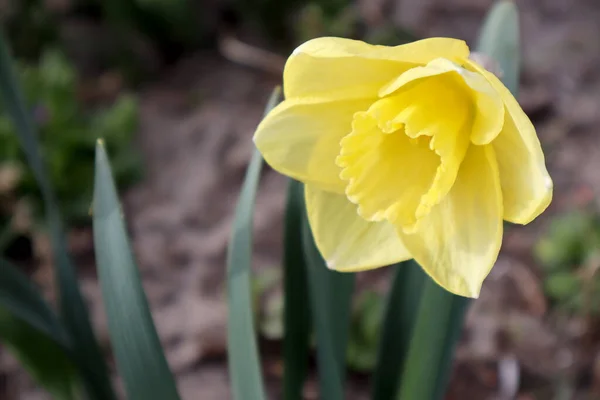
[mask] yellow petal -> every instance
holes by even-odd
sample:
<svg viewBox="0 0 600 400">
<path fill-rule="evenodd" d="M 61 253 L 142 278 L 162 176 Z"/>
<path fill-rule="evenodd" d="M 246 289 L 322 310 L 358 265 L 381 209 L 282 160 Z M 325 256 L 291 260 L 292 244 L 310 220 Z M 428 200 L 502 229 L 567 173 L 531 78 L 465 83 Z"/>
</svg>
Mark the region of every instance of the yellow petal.
<svg viewBox="0 0 600 400">
<path fill-rule="evenodd" d="M 398 237 L 393 226 L 387 222 L 368 222 L 358 216 L 356 206 L 350 202 L 345 196 L 323 191 L 310 185 L 306 185 L 305 194 L 308 217 L 317 247 L 326 261 L 329 268 L 344 272 L 351 272 L 376 268 L 412 258 Z"/>
<path fill-rule="evenodd" d="M 427 63 L 438 56 L 453 60 L 463 60 L 469 56 L 469 50 L 464 41 L 447 38 L 431 38 L 393 47 L 369 45 L 363 42 L 349 39 L 330 37 L 323 37 L 308 41 L 297 48 L 287 61 L 284 72 L 284 93 L 287 98 L 302 97 L 347 98 L 374 97 L 381 86 L 410 68 Z"/>
<path fill-rule="evenodd" d="M 502 99 L 489 82 L 480 74 L 471 72 L 463 69 L 462 75 L 468 85 L 474 90 L 471 92 L 476 108 L 474 124 L 472 129 L 471 138 L 472 143 L 479 145 L 489 144 L 498 136 L 502 129 L 504 124 L 505 116 L 504 104 Z"/>
<path fill-rule="evenodd" d="M 470 71 L 447 59 L 438 58 L 430 61 L 427 65 L 410 69 L 381 88 L 379 92 L 380 97 L 388 96 L 404 87 L 408 84 L 420 79 L 434 77 L 438 75 L 450 74 L 459 76 L 460 87 L 473 104 L 474 113 L 473 124 L 470 128 L 472 143 L 480 145 L 490 143 L 501 131 L 504 119 L 504 109 L 502 100 L 498 94 L 484 76 L 479 73 Z"/>
<path fill-rule="evenodd" d="M 495 150 L 500 172 L 504 203 L 504 219 L 513 223 L 526 224 L 532 221 L 546 209 L 552 200 L 553 182 L 547 171 L 543 152 L 534 127 L 514 97 L 495 75 L 486 71 L 474 62 L 470 61 L 469 65 L 474 69 L 480 72 L 490 83 L 503 100 L 506 111 L 505 123 L 502 131 L 492 143 Z"/>
<path fill-rule="evenodd" d="M 502 239 L 502 195 L 500 187 L 499 173 L 492 146 L 472 146 L 468 150 L 452 190 L 424 219 L 417 232 L 412 234 L 406 234 L 400 227 L 396 228 L 402 240 L 415 259 L 434 280 L 447 290 L 458 295 L 470 297 L 478 297 L 482 283 L 497 259 Z"/>
<path fill-rule="evenodd" d="M 307 100 L 290 99 L 283 102 L 270 112 L 259 125 L 254 137 L 255 144 L 269 165 L 279 172 L 303 182 L 313 184 L 326 190 L 343 193 L 345 184 L 339 177 L 341 169 L 334 162 L 340 150 L 340 140 L 351 131 L 352 116 L 358 111 L 367 109 L 374 100 L 361 100 L 329 101 L 317 99 Z"/>
</svg>

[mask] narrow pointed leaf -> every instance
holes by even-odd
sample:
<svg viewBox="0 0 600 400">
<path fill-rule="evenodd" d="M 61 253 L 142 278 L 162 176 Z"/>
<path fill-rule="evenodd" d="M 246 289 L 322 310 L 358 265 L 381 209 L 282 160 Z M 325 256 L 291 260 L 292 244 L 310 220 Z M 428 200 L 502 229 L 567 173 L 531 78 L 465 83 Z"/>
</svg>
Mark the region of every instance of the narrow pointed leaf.
<svg viewBox="0 0 600 400">
<path fill-rule="evenodd" d="M 328 269 L 314 242 L 308 221 L 305 214 L 303 229 L 303 240 L 304 254 L 308 268 L 309 294 L 317 345 L 317 356 L 321 398 L 331 400 L 341 400 L 345 398 L 344 392 L 345 370 L 346 372 L 345 360 L 351 312 L 352 296 L 355 280 L 355 275 L 351 273 L 342 273 L 334 271 Z"/>
<path fill-rule="evenodd" d="M 123 379 L 126 391 L 130 400 L 159 399 L 164 400 L 178 400 L 179 398 L 174 379 L 169 369 L 158 337 L 129 242 L 108 159 L 103 144 L 99 141 L 96 148 L 96 164 L 93 211 L 94 239 L 98 272 L 105 307 L 108 319 L 109 332 L 119 373 Z"/>
<path fill-rule="evenodd" d="M 38 149 L 37 134 L 18 82 L 4 37 L 0 31 L 0 100 L 16 127 L 17 135 L 31 169 L 40 188 L 44 200 L 47 222 L 50 232 L 59 296 L 60 314 L 65 327 L 71 338 L 77 365 L 82 371 L 84 382 L 90 398 L 101 400 L 112 400 L 116 398 L 112 388 L 106 364 L 93 332 L 87 311 L 77 281 L 74 268 L 68 254 L 66 240 L 57 203 Z"/>
<path fill-rule="evenodd" d="M 327 282 L 328 286 L 329 314 L 332 330 L 330 335 L 333 342 L 337 360 L 340 372 L 342 385 L 344 385 L 346 374 L 346 355 L 351 322 L 352 306 L 352 300 L 354 291 L 356 274 L 352 273 L 342 273 L 325 268 L 325 272 L 329 275 Z M 324 259 L 322 265 L 325 265 Z M 319 273 L 323 272 L 322 269 Z"/>
<path fill-rule="evenodd" d="M 427 277 L 421 268 L 412 259 L 394 266 L 395 274 L 388 296 L 385 316 L 379 346 L 377 364 L 373 376 L 372 396 L 373 400 L 390 400 L 395 398 L 399 385 L 402 380 L 401 373 L 409 351 L 409 347 L 419 308 L 422 287 Z"/>
<path fill-rule="evenodd" d="M 449 324 L 446 328 L 446 345 L 443 351 L 440 363 L 440 372 L 437 377 L 436 391 L 434 395 L 434 399 L 443 399 L 451 376 L 455 351 L 456 346 L 460 338 L 464 324 L 465 315 L 471 300 L 467 298 L 457 296 L 453 296 L 451 301 L 449 313 Z"/>
<path fill-rule="evenodd" d="M 232 230 L 232 234 L 229 244 L 227 258 L 227 284 L 229 313 L 228 314 L 228 352 L 229 370 L 233 395 L 233 400 L 260 400 L 265 399 L 261 368 L 258 354 L 252 308 L 251 285 L 252 234 L 254 208 L 262 164 L 262 158 L 259 152 L 255 149 L 248 167 L 235 212 Z M 280 92 L 277 88 L 271 96 L 265 111 L 265 115 L 279 102 Z"/>
<path fill-rule="evenodd" d="M 520 53 L 520 34 L 518 10 L 514 1 L 508 0 L 499 0 L 492 8 L 488 14 L 484 24 L 481 30 L 477 47 L 477 51 L 490 57 L 499 64 L 501 72 L 500 78 L 509 90 L 516 96 L 518 89 L 521 58 Z"/>
<path fill-rule="evenodd" d="M 77 399 L 78 378 L 77 371 L 67 350 L 61 344 L 57 343 L 53 337 L 18 318 L 5 307 L 0 304 L 0 341 L 32 376 L 37 383 L 45 389 L 57 400 L 73 400 Z"/>
<path fill-rule="evenodd" d="M 6 260 L 0 259 L 0 308 L 4 309 L 7 313 L 29 325 L 34 329 L 51 338 L 56 342 L 61 344 L 65 348 L 69 346 L 66 333 L 54 313 L 50 308 L 46 301 L 41 297 L 38 290 L 24 274 Z"/>
<path fill-rule="evenodd" d="M 304 215 L 303 186 L 300 182 L 289 180 L 288 195 L 285 220 L 284 251 L 284 335 L 283 346 L 284 368 L 284 400 L 303 400 L 303 386 L 307 375 L 310 346 L 310 309 L 307 299 L 309 295 L 308 291 L 307 272 L 302 245 L 302 228 Z"/>
<path fill-rule="evenodd" d="M 464 315 L 469 299 L 452 294 L 439 286 L 431 279 L 427 277 L 422 290 L 422 296 L 406 362 L 403 371 L 402 379 L 398 397 L 399 400 L 410 400 L 414 399 L 427 400 L 441 400 L 445 392 L 455 346 L 461 332 Z"/>
<path fill-rule="evenodd" d="M 57 399 L 64 400 L 74 399 L 74 391 L 77 380 L 76 371 L 70 357 L 68 340 L 60 323 L 48 305 L 39 294 L 37 290 L 25 275 L 7 261 L 0 259 L 0 341 L 21 363 L 30 373 L 36 381 Z"/>
</svg>

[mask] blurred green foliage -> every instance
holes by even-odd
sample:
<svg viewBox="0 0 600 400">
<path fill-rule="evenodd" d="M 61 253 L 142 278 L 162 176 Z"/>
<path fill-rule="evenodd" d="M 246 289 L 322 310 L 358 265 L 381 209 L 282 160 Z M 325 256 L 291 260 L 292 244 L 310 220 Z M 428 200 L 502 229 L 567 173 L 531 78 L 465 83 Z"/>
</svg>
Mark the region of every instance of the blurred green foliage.
<svg viewBox="0 0 600 400">
<path fill-rule="evenodd" d="M 295 31 L 295 42 L 302 42 L 320 36 L 335 36 L 350 37 L 356 34 L 356 27 L 359 17 L 354 8 L 348 6 L 347 2 L 337 2 L 337 7 L 331 4 L 322 4 L 317 2 L 313 2 L 305 5 L 298 14 L 298 19 Z"/>
<path fill-rule="evenodd" d="M 548 296 L 556 303 L 557 307 L 563 311 L 583 315 L 600 316 L 600 216 L 594 213 L 583 211 L 574 211 L 559 216 L 554 219 L 545 235 L 539 240 L 534 249 L 535 257 L 544 268 L 544 288 Z"/>
<path fill-rule="evenodd" d="M 41 0 L 6 0 L 0 3 L 0 23 L 11 44 L 15 57 L 30 60 L 36 60 L 41 53 L 49 46 L 53 45 L 57 42 L 59 34 L 59 28 L 53 15 Z"/>
<path fill-rule="evenodd" d="M 139 83 L 157 71 L 156 67 L 166 61 L 172 61 L 197 45 L 206 43 L 214 26 L 207 26 L 203 13 L 196 12 L 199 4 L 194 0 L 1 0 L 0 5 L 0 24 L 8 39 L 15 57 L 20 60 L 37 61 L 48 48 L 60 48 L 68 54 L 81 53 L 83 47 L 86 60 L 77 60 L 85 63 L 90 62 L 98 69 L 117 69 L 133 83 Z"/>
<path fill-rule="evenodd" d="M 367 23 L 353 0 L 236 0 L 237 9 L 245 20 L 252 22 L 272 43 L 285 49 L 316 37 L 327 36 L 337 36 L 361 39 L 374 44 L 391 45 L 399 45 L 416 39 L 411 33 L 394 25 L 390 20 L 382 20 L 375 24 Z"/>
<path fill-rule="evenodd" d="M 300 9 L 295 26 L 294 41 L 300 43 L 316 37 L 327 36 L 334 36 L 356 38 L 374 44 L 394 46 L 410 42 L 417 39 L 413 34 L 387 20 L 380 21 L 377 25 L 366 26 L 364 18 L 355 7 L 351 6 L 350 2 L 337 2 L 335 7 L 329 2 L 310 2 Z"/>
<path fill-rule="evenodd" d="M 144 55 L 149 49 L 161 58 L 171 60 L 181 55 L 184 51 L 204 42 L 209 35 L 208 27 L 203 24 L 193 6 L 193 0 L 79 0 L 86 2 L 90 8 L 98 10 L 105 26 L 116 40 L 113 44 L 113 62 L 130 75 L 132 70 L 144 70 L 143 59 Z M 139 78 L 132 75 L 132 79 Z"/>
<path fill-rule="evenodd" d="M 385 306 L 385 296 L 373 290 L 366 290 L 357 298 L 352 311 L 351 322 L 346 357 L 347 365 L 353 370 L 361 372 L 369 372 L 374 368 L 377 357 L 378 345 Z M 266 268 L 260 274 L 253 275 L 252 286 L 253 307 L 255 322 L 260 334 L 265 338 L 271 340 L 280 340 L 284 337 L 283 308 L 283 296 L 280 290 L 282 277 L 281 268 Z"/>
<path fill-rule="evenodd" d="M 365 372 L 370 371 L 374 368 L 377 360 L 378 345 L 385 308 L 385 298 L 382 294 L 369 290 L 362 293 L 355 305 L 353 312 L 347 352 L 347 362 L 350 367 L 356 370 Z"/>
<path fill-rule="evenodd" d="M 235 3 L 236 12 L 253 22 L 255 26 L 261 30 L 263 34 L 270 38 L 277 44 L 282 45 L 289 44 L 293 39 L 291 28 L 291 19 L 294 14 L 297 13 L 306 0 L 236 0 Z"/>
<path fill-rule="evenodd" d="M 353 0 L 237 0 L 209 2 L 202 0 L 3 0 L 0 3 L 0 21 L 17 59 L 37 61 L 48 48 L 60 48 L 68 54 L 79 54 L 78 63 L 91 64 L 98 70 L 117 68 L 129 83 L 138 84 L 155 76 L 161 67 L 202 46 L 215 47 L 217 38 L 225 32 L 239 35 L 247 42 L 247 33 L 258 33 L 274 48 L 284 54 L 300 43 L 318 36 L 337 36 L 355 38 L 378 44 L 398 45 L 416 38 L 383 16 L 373 21 L 366 21 Z M 82 37 L 73 37 L 73 30 L 68 27 L 77 27 L 76 32 L 85 32 Z M 240 29 L 240 25 L 250 27 L 249 31 Z"/>
<path fill-rule="evenodd" d="M 190 0 L 122 0 L 114 1 L 98 0 L 99 4 L 106 8 L 109 3 L 114 3 L 116 8 L 120 7 L 123 10 L 129 7 L 131 14 L 129 15 L 132 25 L 137 25 L 146 34 L 154 37 L 160 40 L 169 39 L 169 41 L 175 43 L 177 42 L 187 44 L 194 42 L 196 36 L 202 29 L 194 23 Z M 160 33 L 162 38 L 156 35 Z"/>
<path fill-rule="evenodd" d="M 266 268 L 259 274 L 254 275 L 251 284 L 255 325 L 263 336 L 269 339 L 280 340 L 283 336 L 283 298 L 281 292 L 277 291 L 281 284 L 282 275 L 281 268 Z"/>
<path fill-rule="evenodd" d="M 39 143 L 47 163 L 48 173 L 68 223 L 78 223 L 87 220 L 91 201 L 95 142 L 97 138 L 104 138 L 109 149 L 114 156 L 115 174 L 119 187 L 123 188 L 135 182 L 140 176 L 140 160 L 131 140 L 138 124 L 138 106 L 135 97 L 125 94 L 119 96 L 111 106 L 102 109 L 90 110 L 83 105 L 78 95 L 78 80 L 77 73 L 68 61 L 59 51 L 50 50 L 43 53 L 38 66 L 20 64 L 18 70 L 27 101 L 39 133 Z M 37 218 L 42 207 L 42 200 L 33 176 L 28 169 L 15 134 L 13 125 L 0 104 L 0 169 L 6 179 L 0 186 L 0 221 L 7 221 L 15 212 L 15 207 L 24 203 L 30 205 L 33 216 Z M 11 229 L 4 227 L 4 233 Z"/>
</svg>

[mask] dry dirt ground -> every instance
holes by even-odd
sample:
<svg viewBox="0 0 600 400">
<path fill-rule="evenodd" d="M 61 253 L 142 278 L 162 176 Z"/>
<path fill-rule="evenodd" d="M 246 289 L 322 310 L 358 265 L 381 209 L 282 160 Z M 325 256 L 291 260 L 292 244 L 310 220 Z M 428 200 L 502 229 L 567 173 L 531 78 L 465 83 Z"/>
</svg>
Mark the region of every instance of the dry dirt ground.
<svg viewBox="0 0 600 400">
<path fill-rule="evenodd" d="M 225 356 L 226 305 L 224 301 L 224 258 L 232 213 L 252 146 L 251 137 L 271 88 L 279 82 L 276 75 L 232 63 L 215 53 L 201 53 L 185 60 L 168 72 L 163 80 L 146 88 L 140 92 L 142 125 L 137 139 L 145 160 L 146 174 L 144 181 L 124 196 L 131 234 L 158 329 L 184 399 L 220 400 L 229 398 Z M 492 399 L 509 382 L 498 374 L 497 366 L 510 373 L 518 364 L 524 384 L 520 399 L 547 398 L 569 377 L 583 375 L 587 383 L 600 384 L 600 377 L 594 374 L 599 343 L 582 344 L 587 327 L 579 321 L 560 322 L 548 316 L 548 305 L 540 286 L 539 273 L 530 256 L 530 247 L 553 213 L 591 203 L 598 207 L 600 188 L 600 142 L 597 137 L 600 114 L 600 3 L 596 0 L 518 0 L 522 13 L 522 27 L 524 68 L 520 101 L 536 124 L 556 186 L 554 202 L 548 214 L 526 228 L 514 227 L 506 235 L 503 253 L 483 289 L 481 298 L 472 304 L 457 355 L 457 364 L 448 399 Z M 395 20 L 422 36 L 454 36 L 473 42 L 484 13 L 492 2 L 488 0 L 399 0 Z M 256 268 L 278 268 L 285 180 L 268 169 L 263 175 L 256 213 Z M 7 375 L 10 399 L 46 399 L 6 354 L 0 358 Z M 83 284 L 101 340 L 107 342 L 106 323 L 94 274 L 84 273 Z M 271 359 L 265 363 L 272 398 L 279 398 L 278 388 L 279 364 Z M 351 398 L 368 399 L 364 379 L 354 380 Z M 361 279 L 386 285 L 387 271 L 362 274 Z M 306 398 L 319 398 L 313 384 L 307 387 Z"/>
</svg>

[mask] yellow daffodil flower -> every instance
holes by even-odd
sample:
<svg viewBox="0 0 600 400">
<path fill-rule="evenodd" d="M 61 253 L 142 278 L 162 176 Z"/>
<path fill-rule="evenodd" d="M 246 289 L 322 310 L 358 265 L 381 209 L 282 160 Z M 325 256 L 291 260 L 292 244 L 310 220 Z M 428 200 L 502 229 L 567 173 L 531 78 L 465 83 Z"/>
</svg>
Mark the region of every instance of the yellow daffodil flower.
<svg viewBox="0 0 600 400">
<path fill-rule="evenodd" d="M 462 296 L 477 297 L 483 281 L 496 261 L 502 241 L 503 220 L 526 225 L 544 211 L 551 201 L 553 186 L 534 127 L 515 99 L 498 78 L 469 58 L 469 49 L 463 41 L 446 38 L 432 38 L 394 47 L 376 46 L 348 39 L 325 37 L 308 41 L 296 49 L 287 61 L 283 77 L 285 100 L 259 124 L 254 141 L 267 162 L 279 172 L 305 183 L 305 196 L 309 221 L 317 246 L 331 269 L 344 272 L 367 270 L 414 258 L 435 281 L 449 291 Z"/>
</svg>

